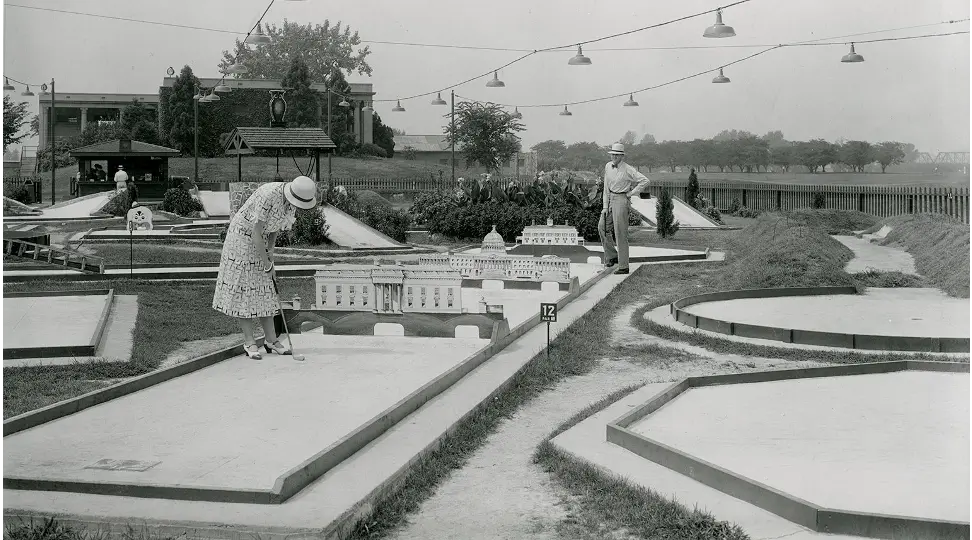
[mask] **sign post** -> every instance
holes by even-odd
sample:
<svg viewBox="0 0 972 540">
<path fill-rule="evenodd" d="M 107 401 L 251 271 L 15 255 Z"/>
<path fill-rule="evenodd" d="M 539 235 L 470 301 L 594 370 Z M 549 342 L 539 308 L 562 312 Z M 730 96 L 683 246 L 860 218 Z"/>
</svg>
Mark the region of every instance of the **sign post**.
<svg viewBox="0 0 972 540">
<path fill-rule="evenodd" d="M 134 222 L 129 220 L 128 224 L 128 228 L 130 235 L 130 277 L 133 277 L 133 238 Z"/>
<path fill-rule="evenodd" d="M 550 351 L 550 322 L 557 322 L 558 305 L 555 303 L 540 303 L 540 322 L 547 322 L 547 358 L 549 361 Z"/>
</svg>

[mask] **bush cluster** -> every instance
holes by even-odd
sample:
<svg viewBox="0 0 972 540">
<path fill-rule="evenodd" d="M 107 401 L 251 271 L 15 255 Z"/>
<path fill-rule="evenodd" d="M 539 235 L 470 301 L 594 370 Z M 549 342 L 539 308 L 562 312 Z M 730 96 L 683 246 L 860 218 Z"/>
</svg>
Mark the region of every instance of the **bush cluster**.
<svg viewBox="0 0 972 540">
<path fill-rule="evenodd" d="M 3 192 L 4 196 L 24 204 L 33 204 L 33 199 L 32 192 L 28 190 L 25 184 L 21 183 L 9 183 L 5 182 L 3 185 Z"/>
<path fill-rule="evenodd" d="M 579 235 L 589 241 L 599 241 L 597 227 L 600 216 L 601 204 L 595 204 L 585 209 L 557 199 L 548 208 L 544 205 L 520 205 L 514 202 L 490 200 L 483 203 L 471 204 L 460 204 L 453 192 L 447 191 L 421 193 L 416 197 L 411 209 L 417 224 L 427 227 L 429 232 L 453 238 L 475 241 L 481 240 L 494 226 L 507 242 L 513 242 L 527 225 L 545 223 L 549 216 L 558 224 L 568 223 L 577 228 Z M 640 224 L 638 215 L 631 215 L 628 223 Z"/>
<path fill-rule="evenodd" d="M 692 206 L 710 218 L 721 224 L 722 223 L 721 212 L 705 197 L 700 194 L 695 197 L 693 205 Z"/>
<path fill-rule="evenodd" d="M 347 156 L 353 158 L 366 156 L 382 158 L 387 158 L 388 154 L 386 150 L 377 145 L 370 143 L 364 143 Z"/>
<path fill-rule="evenodd" d="M 759 216 L 759 212 L 742 205 L 738 198 L 734 198 L 728 210 L 729 214 L 737 217 L 750 218 L 755 218 Z"/>
<path fill-rule="evenodd" d="M 118 217 L 123 217 L 127 216 L 128 212 L 131 208 L 132 200 L 127 190 L 123 192 L 117 192 L 116 190 L 106 204 L 102 207 L 101 212 Z"/>
<path fill-rule="evenodd" d="M 163 201 L 161 207 L 163 211 L 176 213 L 181 216 L 188 216 L 194 212 L 199 212 L 204 211 L 201 203 L 194 198 L 187 190 L 181 187 L 175 187 L 167 190 L 164 194 Z"/>
</svg>

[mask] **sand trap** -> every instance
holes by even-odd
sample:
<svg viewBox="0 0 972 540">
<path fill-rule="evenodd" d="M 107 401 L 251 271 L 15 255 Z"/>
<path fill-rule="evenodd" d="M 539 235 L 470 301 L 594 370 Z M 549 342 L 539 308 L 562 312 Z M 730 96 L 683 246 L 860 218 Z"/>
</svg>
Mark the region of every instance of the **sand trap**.
<svg viewBox="0 0 972 540">
<path fill-rule="evenodd" d="M 970 511 L 969 454 L 970 375 L 961 373 L 903 372 L 887 374 L 834 377 L 693 388 L 631 428 L 636 432 L 764 484 L 819 505 L 846 510 L 969 522 Z"/>
<path fill-rule="evenodd" d="M 918 275 L 913 258 L 907 251 L 894 247 L 878 245 L 865 238 L 857 238 L 853 236 L 834 236 L 832 237 L 853 251 L 855 256 L 845 266 L 845 271 L 849 273 L 863 272 L 869 270 L 874 270 L 884 272 L 898 271 L 907 274 Z"/>
<path fill-rule="evenodd" d="M 793 297 L 739 299 L 701 303 L 689 306 L 685 310 L 693 314 L 727 321 L 785 328 L 868 335 L 969 338 L 970 334 L 970 300 L 966 298 L 951 298 L 934 288 L 900 288 L 892 289 L 870 288 L 862 295 L 832 295 Z"/>
</svg>

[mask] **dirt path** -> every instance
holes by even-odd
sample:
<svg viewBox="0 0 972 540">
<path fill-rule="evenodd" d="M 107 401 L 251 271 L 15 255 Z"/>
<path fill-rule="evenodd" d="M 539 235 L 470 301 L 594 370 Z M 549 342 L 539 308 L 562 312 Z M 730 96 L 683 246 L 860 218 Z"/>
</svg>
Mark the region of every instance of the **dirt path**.
<svg viewBox="0 0 972 540">
<path fill-rule="evenodd" d="M 795 362 L 728 355 L 714 355 L 703 349 L 646 336 L 630 325 L 630 317 L 640 304 L 632 304 L 617 313 L 612 321 L 613 332 L 612 341 L 616 346 L 634 347 L 649 345 L 676 347 L 699 356 L 661 362 L 619 358 L 603 358 L 595 370 L 586 375 L 569 379 L 520 408 L 512 418 L 505 420 L 461 469 L 454 472 L 408 521 L 408 525 L 389 536 L 395 539 L 485 539 L 510 538 L 539 540 L 559 538 L 605 538 L 605 530 L 595 530 L 585 509 L 558 486 L 550 476 L 531 463 L 533 451 L 554 429 L 586 406 L 619 389 L 637 383 L 674 381 L 689 375 L 723 373 L 763 369 L 820 365 L 814 362 Z"/>
</svg>

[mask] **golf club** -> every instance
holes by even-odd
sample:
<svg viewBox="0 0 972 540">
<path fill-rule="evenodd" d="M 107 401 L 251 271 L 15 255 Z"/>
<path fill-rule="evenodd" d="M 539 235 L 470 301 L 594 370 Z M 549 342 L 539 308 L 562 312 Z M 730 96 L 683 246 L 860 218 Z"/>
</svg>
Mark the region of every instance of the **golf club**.
<svg viewBox="0 0 972 540">
<path fill-rule="evenodd" d="M 293 343 L 287 324 L 283 309 L 278 287 L 275 278 L 271 278 L 274 287 L 274 291 L 277 297 L 278 303 L 278 307 L 286 336 L 290 345 L 290 353 L 296 361 L 304 361 L 306 356 L 297 354 L 294 350 Z"/>
</svg>

